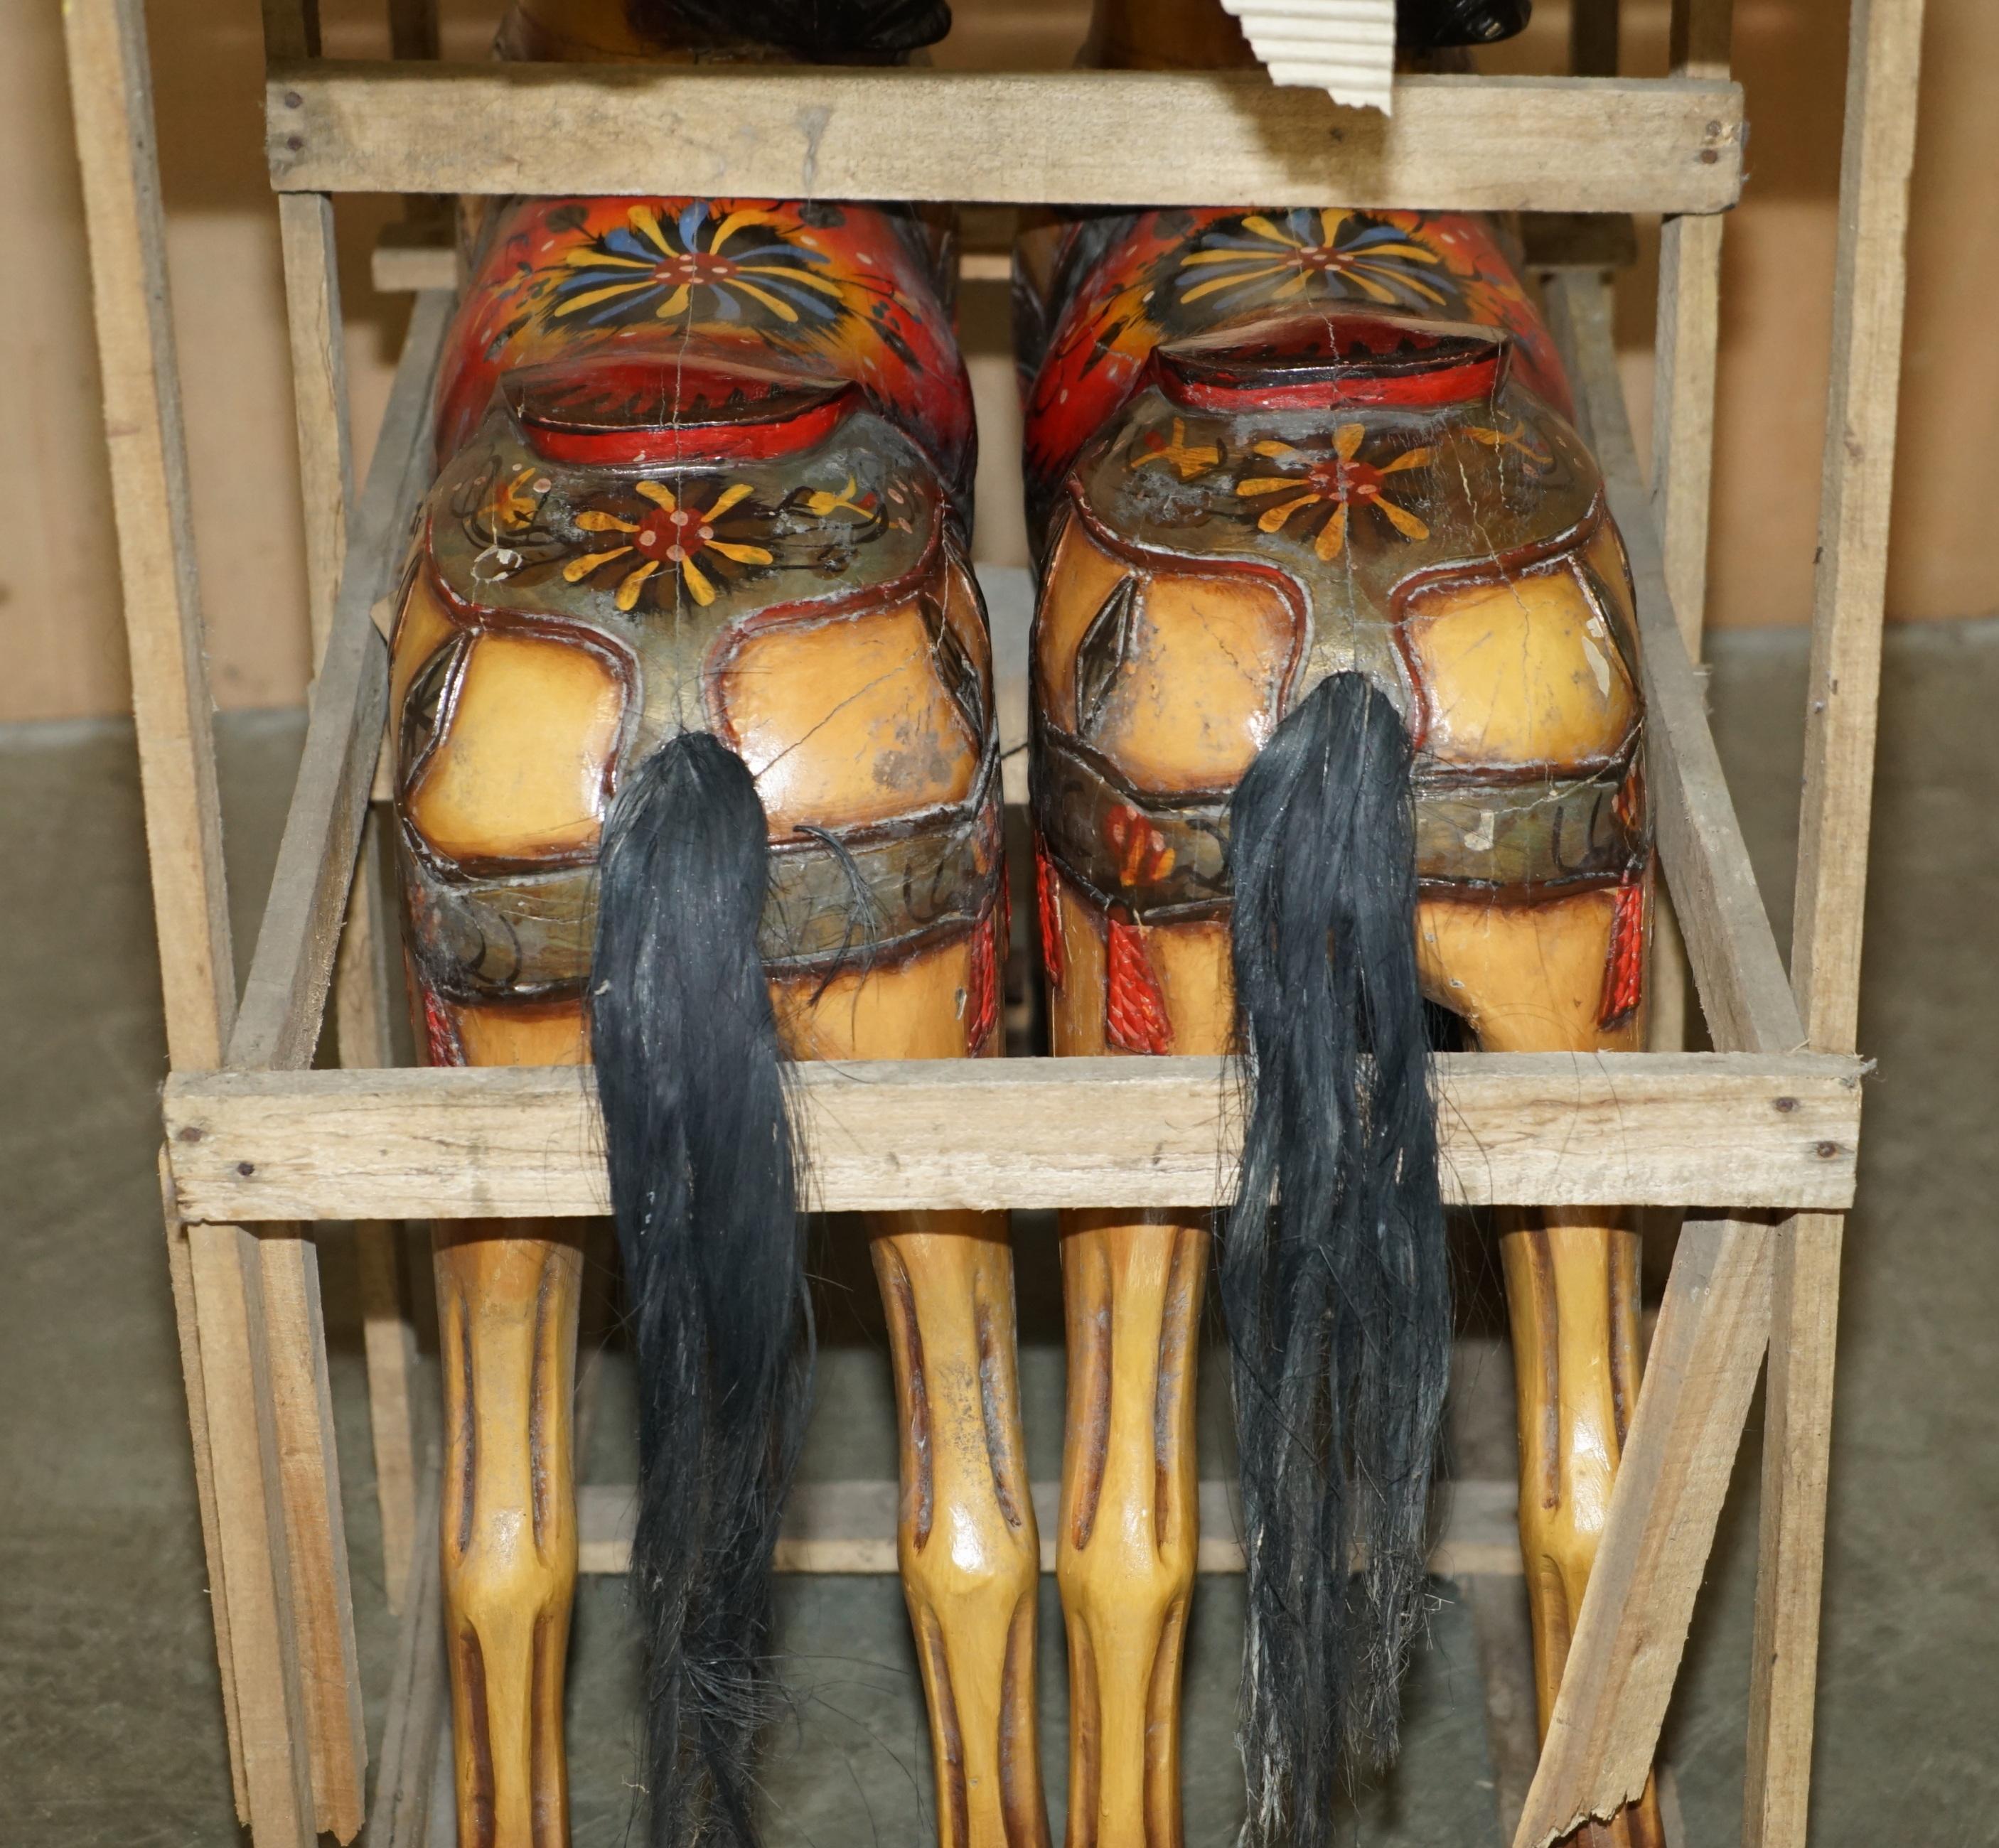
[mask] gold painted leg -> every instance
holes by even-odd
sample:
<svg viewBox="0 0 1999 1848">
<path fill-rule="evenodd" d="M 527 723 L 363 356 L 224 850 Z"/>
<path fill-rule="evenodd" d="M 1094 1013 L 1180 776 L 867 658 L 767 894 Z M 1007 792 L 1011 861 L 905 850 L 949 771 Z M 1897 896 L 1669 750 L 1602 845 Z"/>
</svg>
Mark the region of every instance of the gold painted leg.
<svg viewBox="0 0 1999 1848">
<path fill-rule="evenodd" d="M 1639 1238 L 1601 1210 L 1546 1210 L 1500 1241 L 1515 1354 L 1520 1451 L 1519 1523 L 1533 1632 L 1538 1722 L 1545 1736 L 1585 1587 L 1596 1556 L 1639 1384 Z M 1591 1824 L 1570 1839 L 1597 1848 L 1662 1848 L 1655 1784 L 1648 1784 L 1645 1795 L 1606 1826 Z"/>
<path fill-rule="evenodd" d="M 1069 1639 L 1072 1707 L 1068 1848 L 1176 1848 L 1181 1838 L 1179 1707 L 1181 1660 L 1199 1537 L 1194 1423 L 1196 1344 L 1209 1239 L 1204 1215 L 1131 1220 L 1105 1213 L 1065 1214 L 1062 1246 L 1069 1358 L 1069 1397 L 1057 1561 Z"/>
<path fill-rule="evenodd" d="M 1585 1586 L 1595 1562 L 1639 1386 L 1639 1238 L 1613 1206 L 1516 1213 L 1500 1242 L 1515 1354 L 1520 1449 L 1519 1528 L 1533 1624 L 1539 1724 L 1545 1736 Z M 1630 1050 L 1646 1043 L 1644 1008 L 1606 1026 L 1599 1020 L 1615 921 L 1615 895 L 1595 891 L 1533 905 L 1498 905 L 1481 897 L 1427 899 L 1419 911 L 1419 942 L 1427 991 L 1467 1019 L 1485 1050 Z M 1579 1848 L 1663 1848 L 1655 1784 L 1608 1824 L 1589 1823 L 1568 1839 Z"/>
<path fill-rule="evenodd" d="M 440 1221 L 435 1255 L 446 1436 L 442 1516 L 442 1575 L 452 1691 L 459 1839 L 463 1848 L 563 1848 L 567 1839 L 566 1773 L 562 1724 L 564 1663 L 577 1565 L 571 1409 L 581 1267 L 581 1222 Z"/>
<path fill-rule="evenodd" d="M 1194 1423 L 1197 1341 L 1209 1242 L 1207 1214 L 1107 1211 L 1064 1213 L 1062 1244 L 1068 1359 L 1068 1403 L 1057 1567 L 1069 1637 L 1071 1711 L 1068 1848 L 1176 1848 L 1180 1840 L 1180 1688 L 1185 1628 L 1199 1545 Z M 1228 1045 L 1232 1012 L 1226 926 L 1198 923 L 1148 929 L 1143 940 L 1177 1054 L 1219 1054 Z M 1103 922 L 1058 881 L 1055 893 L 1060 975 L 1051 998 L 1051 1041 L 1058 1056 L 1105 1054 L 1108 973 Z"/>
<path fill-rule="evenodd" d="M 898 1528 L 899 1561 L 928 1700 L 935 1767 L 941 1848 L 1044 1848 L 1048 1839 L 1036 1740 L 1035 1657 L 1039 1542 L 1025 1463 L 1019 1412 L 1012 1258 L 1005 1216 L 962 1212 L 877 1215 L 871 1251 L 890 1327 L 898 1401 L 902 1494 Z"/>
<path fill-rule="evenodd" d="M 1020 1426 L 1012 1253 L 1005 1214 L 931 1211 L 871 1215 L 871 1255 L 888 1315 L 897 1393 L 902 1493 L 898 1526 L 899 1562 L 929 1703 L 941 1848 L 1045 1848 L 1048 1831 L 1036 1739 L 1035 1652 L 1040 1549 Z M 968 1050 L 962 1010 L 971 988 L 974 943 L 968 937 L 888 967 L 821 980 L 784 977 L 771 981 L 772 1002 L 789 1054 L 796 1059 L 964 1057 Z M 979 1052 L 997 1050 L 996 1028 Z"/>
</svg>

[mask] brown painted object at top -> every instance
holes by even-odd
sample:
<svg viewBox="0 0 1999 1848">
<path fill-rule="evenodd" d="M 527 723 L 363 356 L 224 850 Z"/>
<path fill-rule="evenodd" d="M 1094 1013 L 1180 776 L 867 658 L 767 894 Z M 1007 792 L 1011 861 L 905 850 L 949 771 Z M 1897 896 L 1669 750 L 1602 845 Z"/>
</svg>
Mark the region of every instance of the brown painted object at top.
<svg viewBox="0 0 1999 1848">
<path fill-rule="evenodd" d="M 1626 1050 L 1644 1044 L 1642 978 L 1652 875 L 1631 585 L 1593 460 L 1569 423 L 1567 382 L 1496 227 L 1473 218 L 1325 209 L 1160 211 L 1041 225 L 1017 250 L 1017 290 L 1027 372 L 1028 497 L 1043 575 L 1032 656 L 1041 915 L 1057 1054 L 1212 1054 L 1232 1050 L 1227 806 L 1237 782 L 1286 714 L 1331 673 L 1362 673 L 1394 704 L 1416 747 L 1417 943 L 1424 993 L 1487 1050 Z M 1104 1461 L 1166 1391 L 1191 1398 L 1193 1358 L 1174 1287 L 1200 1215 L 1065 1215 L 1072 1394 L 1060 1555 L 1072 1653 L 1071 1846 L 1177 1843 L 1177 1682 L 1194 1549 L 1191 1445 L 1173 1420 L 1157 1426 L 1158 1467 L 1134 1473 Z M 1636 1237 L 1611 1209 L 1514 1215 L 1500 1241 L 1519 1369 L 1521 1518 L 1544 1727 L 1598 1542 L 1637 1385 Z M 1100 6 L 1093 42 L 1102 61 L 1162 67 L 1248 56 L 1211 0 Z M 1644 1848 L 1661 1839 L 1651 1791 L 1590 1839 Z M 1159 1537 L 1142 1555 L 1120 1550 L 1117 1535 L 1142 1528 Z"/>
</svg>

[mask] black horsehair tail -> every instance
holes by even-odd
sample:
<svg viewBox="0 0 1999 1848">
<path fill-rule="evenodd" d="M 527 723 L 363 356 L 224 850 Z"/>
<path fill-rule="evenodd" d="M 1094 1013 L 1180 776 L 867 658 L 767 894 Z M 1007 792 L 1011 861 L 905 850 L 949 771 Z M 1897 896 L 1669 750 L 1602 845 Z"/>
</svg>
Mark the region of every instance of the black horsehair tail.
<svg viewBox="0 0 1999 1848">
<path fill-rule="evenodd" d="M 1399 1680 L 1422 1623 L 1427 1500 L 1450 1362 L 1450 1308 L 1426 1031 L 1414 946 L 1415 888 L 1411 746 L 1395 707 L 1366 677 L 1349 672 L 1325 679 L 1286 718 L 1241 780 L 1231 809 L 1234 986 L 1249 1088 L 1239 1192 L 1221 1240 L 1219 1294 L 1231 1346 L 1247 1564 L 1247 1620 L 1239 1738 L 1249 1786 L 1244 1848 L 1313 1848 L 1331 1839 L 1343 1771 L 1384 1765 L 1395 1752 Z"/>
<path fill-rule="evenodd" d="M 807 1409 L 812 1338 L 799 1220 L 796 1163 L 776 1031 L 757 946 L 769 866 L 766 817 L 747 767 L 708 735 L 675 736 L 628 773 L 605 828 L 590 1010 L 617 1232 L 631 1303 L 639 1383 L 639 1479 L 631 1580 L 650 1649 L 645 1698 L 650 1842 L 657 1848 L 745 1848 L 754 1842 L 753 1750 L 775 1689 L 770 1666 L 772 1548 Z"/>
</svg>

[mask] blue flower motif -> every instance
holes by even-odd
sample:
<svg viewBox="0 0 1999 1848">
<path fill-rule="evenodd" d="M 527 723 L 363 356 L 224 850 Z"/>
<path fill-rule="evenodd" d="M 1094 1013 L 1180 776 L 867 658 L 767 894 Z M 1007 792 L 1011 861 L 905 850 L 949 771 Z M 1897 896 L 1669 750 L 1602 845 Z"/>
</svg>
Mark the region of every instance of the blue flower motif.
<svg viewBox="0 0 1999 1848">
<path fill-rule="evenodd" d="M 1449 306 L 1458 292 L 1439 254 L 1391 223 L 1345 209 L 1299 209 L 1228 219 L 1197 237 L 1180 260 L 1173 285 L 1178 306 L 1207 299 L 1224 312 L 1291 299 L 1364 299 L 1387 306 L 1425 312 Z"/>
<path fill-rule="evenodd" d="M 593 327 L 625 325 L 647 320 L 722 321 L 824 327 L 848 313 L 840 286 L 821 272 L 827 256 L 791 240 L 787 221 L 778 213 L 750 206 L 718 213 L 707 201 L 694 201 L 665 221 L 651 203 L 633 204 L 626 213 L 628 222 L 566 252 L 549 312 L 558 320 L 576 317 Z"/>
</svg>

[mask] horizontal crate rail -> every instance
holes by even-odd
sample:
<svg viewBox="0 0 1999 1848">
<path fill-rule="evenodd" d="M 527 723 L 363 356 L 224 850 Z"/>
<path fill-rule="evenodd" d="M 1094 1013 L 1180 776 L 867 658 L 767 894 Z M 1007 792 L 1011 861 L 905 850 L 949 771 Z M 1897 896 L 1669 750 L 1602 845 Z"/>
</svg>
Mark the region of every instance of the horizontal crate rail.
<svg viewBox="0 0 1999 1848">
<path fill-rule="evenodd" d="M 608 1210 L 601 1123 L 588 1071 L 560 1067 L 180 1074 L 168 1079 L 164 1107 L 178 1213 L 184 1220 L 223 1222 L 591 1215 Z M 1221 1059 L 1104 1057 L 806 1064 L 795 1068 L 812 1205 L 827 1210 L 1210 1206 L 1226 1197 L 1239 1136 L 1239 1071 Z M 1470 1054 L 1437 1058 L 1442 1158 L 1448 1198 L 1463 1205 L 1726 1204 L 1734 1208 L 1843 1209 L 1853 1198 L 1862 1066 L 1843 1055 Z"/>
<path fill-rule="evenodd" d="M 1092 205 L 1344 205 L 1407 209 L 1710 213 L 1731 208 L 1742 186 L 1743 107 L 1739 85 L 1711 79 L 1410 77 L 1398 79 L 1393 116 L 1342 108 L 1314 88 L 1273 86 L 1260 74 L 1072 73 L 1010 74 L 909 71 L 740 71 L 607 66 L 312 61 L 272 64 L 267 91 L 267 149 L 272 184 L 281 191 L 494 194 L 679 194 Z"/>
<path fill-rule="evenodd" d="M 774 1556 L 774 1569 L 781 1573 L 889 1576 L 899 1571 L 896 1526 L 901 1486 L 892 1479 L 834 1479 L 798 1483 L 785 1500 Z M 1439 1493 L 1428 1567 L 1432 1574 L 1447 1579 L 1482 1575 L 1518 1578 L 1523 1570 L 1517 1522 L 1517 1486 L 1510 1479 L 1454 1478 Z M 636 1486 L 629 1482 L 584 1484 L 578 1490 L 579 1569 L 587 1573 L 618 1574 L 627 1570 L 636 1518 Z M 1207 1479 L 1199 1483 L 1196 1570 L 1204 1574 L 1240 1574 L 1244 1568 L 1239 1485 L 1228 1479 Z M 1057 1565 L 1060 1483 L 1039 1479 L 1029 1486 L 1041 1539 L 1041 1570 L 1052 1573 Z"/>
</svg>

